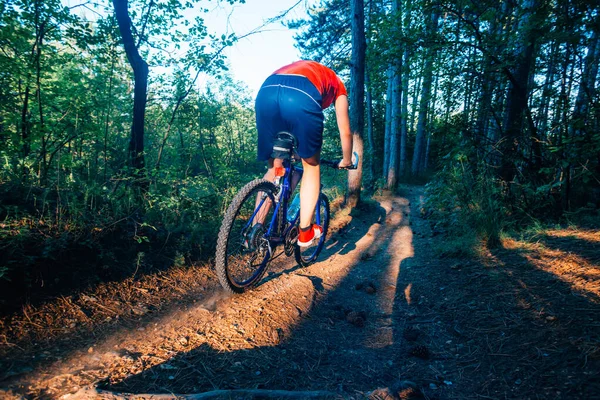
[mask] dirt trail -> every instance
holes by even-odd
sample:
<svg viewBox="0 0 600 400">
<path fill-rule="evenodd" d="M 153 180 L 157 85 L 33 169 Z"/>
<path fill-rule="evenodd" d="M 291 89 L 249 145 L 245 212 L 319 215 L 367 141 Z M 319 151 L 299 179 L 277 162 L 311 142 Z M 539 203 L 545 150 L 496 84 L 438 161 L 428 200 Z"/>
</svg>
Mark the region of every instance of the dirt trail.
<svg viewBox="0 0 600 400">
<path fill-rule="evenodd" d="M 490 255 L 491 267 L 468 260 L 438 260 L 433 257 L 432 244 L 444 238 L 432 235 L 428 222 L 420 217 L 422 187 L 410 187 L 400 196 L 378 197 L 366 207 L 333 221 L 334 230 L 321 257 L 322 261 L 304 269 L 285 259 L 275 260 L 266 279 L 253 291 L 231 298 L 217 292 L 170 312 L 164 312 L 100 338 L 90 347 L 66 350 L 59 361 L 38 362 L 32 370 L 0 382 L 12 394 L 32 397 L 71 398 L 94 396 L 91 387 L 122 393 L 198 393 L 221 389 L 273 389 L 293 391 L 330 391 L 349 398 L 397 398 L 399 392 L 406 398 L 450 399 L 455 398 L 600 398 L 599 312 L 600 304 L 592 293 L 584 293 L 534 266 L 526 256 L 508 249 Z M 595 251 L 586 252 L 589 271 L 598 267 Z M 598 281 L 600 275 L 589 275 Z"/>
</svg>

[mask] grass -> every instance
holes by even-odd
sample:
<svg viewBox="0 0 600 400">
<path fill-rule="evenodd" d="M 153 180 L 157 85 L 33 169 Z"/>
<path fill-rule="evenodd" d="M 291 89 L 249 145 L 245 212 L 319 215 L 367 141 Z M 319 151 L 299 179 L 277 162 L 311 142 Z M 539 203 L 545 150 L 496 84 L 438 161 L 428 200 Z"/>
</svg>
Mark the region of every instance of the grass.
<svg viewBox="0 0 600 400">
<path fill-rule="evenodd" d="M 439 238 L 433 245 L 433 250 L 436 255 L 441 258 L 476 258 L 481 254 L 485 247 L 485 244 L 478 237 L 475 232 L 471 231 L 461 235 L 456 235 L 450 234 Z"/>
</svg>

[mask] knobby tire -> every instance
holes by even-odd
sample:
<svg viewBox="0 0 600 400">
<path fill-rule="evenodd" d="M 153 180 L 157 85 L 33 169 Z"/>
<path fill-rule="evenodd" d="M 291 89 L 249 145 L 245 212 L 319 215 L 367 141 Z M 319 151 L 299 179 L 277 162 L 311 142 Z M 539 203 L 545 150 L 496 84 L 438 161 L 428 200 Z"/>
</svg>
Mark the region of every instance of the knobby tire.
<svg viewBox="0 0 600 400">
<path fill-rule="evenodd" d="M 278 189 L 273 183 L 263 179 L 257 179 L 247 184 L 236 194 L 226 212 L 218 235 L 216 251 L 216 263 L 215 267 L 219 281 L 225 290 L 231 293 L 242 293 L 247 289 L 257 284 L 261 279 L 267 269 L 268 259 L 264 264 L 258 274 L 249 282 L 243 286 L 236 285 L 229 276 L 227 262 L 227 252 L 230 235 L 233 224 L 241 208 L 248 199 L 251 194 L 258 188 L 261 192 L 270 192 L 274 197 Z M 276 206 L 273 203 L 271 207 Z M 270 253 L 269 257 L 273 256 Z"/>
</svg>

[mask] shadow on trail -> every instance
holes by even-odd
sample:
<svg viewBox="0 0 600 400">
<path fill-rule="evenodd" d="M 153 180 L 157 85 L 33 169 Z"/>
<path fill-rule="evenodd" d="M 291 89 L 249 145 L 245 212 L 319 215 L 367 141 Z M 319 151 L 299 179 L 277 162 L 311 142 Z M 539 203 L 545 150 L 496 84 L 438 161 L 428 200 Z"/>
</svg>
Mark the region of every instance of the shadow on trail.
<svg viewBox="0 0 600 400">
<path fill-rule="evenodd" d="M 550 395 L 559 393 L 561 398 L 597 398 L 600 394 L 600 382 L 596 379 L 600 372 L 600 349 L 598 345 L 600 338 L 600 298 L 597 294 L 578 289 L 569 281 L 571 277 L 556 275 L 535 265 L 526 258 L 527 251 L 499 250 L 493 254 L 505 265 L 502 270 L 514 294 L 513 309 L 520 311 L 522 318 L 516 321 L 517 327 L 528 333 L 528 343 L 513 343 L 513 354 L 519 361 L 523 376 L 522 380 L 528 383 L 533 394 L 535 388 L 543 388 Z M 600 275 L 593 278 L 596 285 L 600 285 Z M 583 254 L 592 255 L 581 248 L 575 248 L 577 253 L 583 250 Z M 510 375 L 509 368 L 505 365 L 504 370 L 505 376 Z M 573 242 L 562 239 L 562 245 Z"/>
<path fill-rule="evenodd" d="M 432 368 L 439 372 L 436 384 L 448 380 L 456 392 L 484 398 L 546 398 L 551 399 L 600 398 L 600 383 L 597 379 L 600 373 L 600 299 L 593 293 L 579 289 L 569 281 L 570 276 L 561 276 L 544 269 L 538 262 L 544 257 L 535 250 L 504 248 L 492 251 L 493 265 L 487 266 L 465 260 L 452 260 L 445 263 L 441 262 L 429 271 L 430 287 L 412 285 L 413 302 L 417 301 L 421 316 L 430 316 L 419 327 L 425 334 L 415 343 L 427 345 L 432 354 Z M 589 244 L 570 238 L 544 238 L 544 245 L 578 254 L 589 260 L 597 260 L 597 252 Z M 410 269 L 404 268 L 405 275 L 400 277 L 399 286 L 408 284 L 418 273 L 409 261 Z M 593 285 L 600 285 L 600 276 L 588 277 Z M 398 302 L 398 309 L 402 310 L 405 298 Z"/>
<path fill-rule="evenodd" d="M 327 262 L 333 257 L 337 255 L 345 255 L 356 249 L 356 241 L 351 239 L 355 236 L 363 237 L 364 235 L 368 234 L 369 228 L 375 224 L 381 224 L 385 221 L 386 210 L 374 202 L 367 202 L 360 205 L 349 214 L 351 222 L 340 227 L 330 227 L 328 234 L 328 238 L 318 258 L 317 263 Z M 259 285 L 274 279 L 278 278 L 283 275 L 293 273 L 303 269 L 303 267 L 298 264 L 293 260 L 293 266 L 283 269 L 275 263 L 270 264 L 268 268 L 267 275 Z M 280 257 L 280 264 L 289 265 L 287 261 L 294 259 L 294 255 L 287 259 L 283 253 Z M 356 224 L 360 220 L 360 225 Z"/>
<path fill-rule="evenodd" d="M 409 213 L 408 206 L 391 199 L 391 209 L 386 211 L 377 204 L 354 214 L 350 223 L 353 229 L 336 233 L 320 257 L 320 262 L 294 275 L 309 279 L 315 292 L 307 315 L 298 310 L 302 316 L 285 337 L 276 338 L 268 344 L 251 348 L 222 351 L 206 344 L 178 354 L 137 374 L 102 388 L 117 392 L 142 393 L 197 393 L 216 389 L 261 388 L 293 390 L 327 390 L 354 394 L 388 385 L 399 377 L 399 371 L 394 359 L 399 357 L 402 341 L 385 334 L 391 332 L 391 303 L 396 295 L 395 286 L 389 282 L 390 272 L 387 267 L 390 260 L 397 259 L 395 247 L 389 244 L 399 229 L 409 229 L 405 216 Z M 366 280 L 375 281 L 379 289 L 372 295 L 356 289 L 357 284 Z M 352 324 L 347 317 L 349 312 L 366 311 L 366 325 Z M 343 276 L 333 285 L 324 281 L 320 274 L 333 274 L 335 269 Z M 289 328 L 275 324 L 261 329 L 285 332 Z M 283 270 L 268 279 L 283 278 L 290 270 Z M 348 264 L 341 265 L 345 260 L 351 260 Z M 412 249 L 409 239 L 407 245 Z"/>
</svg>

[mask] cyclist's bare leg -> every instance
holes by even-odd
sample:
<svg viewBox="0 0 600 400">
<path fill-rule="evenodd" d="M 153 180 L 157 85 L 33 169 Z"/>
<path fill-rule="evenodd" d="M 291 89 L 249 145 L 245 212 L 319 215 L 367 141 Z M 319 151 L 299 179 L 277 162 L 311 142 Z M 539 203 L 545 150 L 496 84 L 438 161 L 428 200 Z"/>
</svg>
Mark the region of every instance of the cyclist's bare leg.
<svg viewBox="0 0 600 400">
<path fill-rule="evenodd" d="M 276 159 L 270 158 L 268 161 L 268 165 L 269 167 L 263 178 L 264 179 L 273 182 L 275 178 L 275 168 L 283 166 L 283 161 L 280 159 Z M 263 204 L 261 208 L 256 215 L 254 220 L 253 225 L 257 223 L 264 223 L 264 220 L 269 211 L 271 206 L 271 202 L 267 198 Z M 259 205 L 262 198 L 262 192 L 259 192 L 255 204 L 255 210 Z"/>
<path fill-rule="evenodd" d="M 319 197 L 320 189 L 320 152 L 318 152 L 313 156 L 302 160 L 304 172 L 300 192 L 300 228 L 306 228 L 312 224 L 313 214 Z"/>
</svg>

